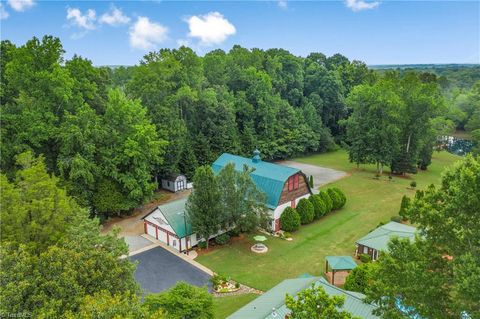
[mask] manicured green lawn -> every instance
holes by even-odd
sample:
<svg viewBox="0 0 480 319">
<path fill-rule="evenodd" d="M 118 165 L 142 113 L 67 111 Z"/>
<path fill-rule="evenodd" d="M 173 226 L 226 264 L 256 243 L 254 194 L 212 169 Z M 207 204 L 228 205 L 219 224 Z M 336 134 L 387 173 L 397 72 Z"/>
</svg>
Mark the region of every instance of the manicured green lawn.
<svg viewBox="0 0 480 319">
<path fill-rule="evenodd" d="M 218 319 L 223 319 L 225 318 L 246 304 L 255 299 L 258 295 L 251 293 L 247 294 L 235 296 L 231 296 L 214 298 L 215 318 Z"/>
<path fill-rule="evenodd" d="M 204 255 L 199 256 L 196 260 L 218 273 L 230 276 L 235 280 L 261 290 L 267 290 L 287 278 L 293 278 L 305 273 L 320 275 L 324 272 L 326 255 L 353 255 L 355 247 L 355 240 L 365 235 L 382 221 L 389 221 L 391 217 L 398 214 L 401 198 L 405 194 L 413 196 L 415 191 L 408 188 L 412 179 L 417 181 L 417 188 L 423 188 L 432 183 L 439 183 L 441 171 L 460 158 L 445 152 L 435 153 L 432 164 L 427 171 L 412 175 L 407 178 L 395 177 L 390 182 L 386 175 L 379 180 L 374 179 L 374 165 L 361 166 L 358 170 L 355 165 L 348 162 L 348 155 L 344 150 L 334 152 L 295 159 L 297 161 L 347 171 L 350 175 L 327 186 L 336 186 L 344 190 L 347 197 L 347 205 L 342 209 L 332 213 L 309 225 L 304 226 L 293 234 L 294 241 L 287 241 L 271 237 L 265 242 L 269 249 L 268 253 L 261 255 L 251 253 L 250 248 L 254 242 L 252 238 L 255 234 L 250 235 L 244 240 L 238 241 Z"/>
</svg>

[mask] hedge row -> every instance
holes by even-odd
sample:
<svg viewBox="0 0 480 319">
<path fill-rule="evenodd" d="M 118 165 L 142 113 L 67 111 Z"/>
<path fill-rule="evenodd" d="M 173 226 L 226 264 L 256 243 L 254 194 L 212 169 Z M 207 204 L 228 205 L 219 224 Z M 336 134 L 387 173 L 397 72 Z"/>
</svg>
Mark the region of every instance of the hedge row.
<svg viewBox="0 0 480 319">
<path fill-rule="evenodd" d="M 289 232 L 297 231 L 300 225 L 310 223 L 314 220 L 317 219 L 331 211 L 340 209 L 346 204 L 346 196 L 339 188 L 330 188 L 325 191 L 319 191 L 321 193 L 310 196 L 308 199 L 304 198 L 299 201 L 296 209 L 289 207 L 285 208 L 280 217 L 281 226 L 282 230 Z"/>
</svg>

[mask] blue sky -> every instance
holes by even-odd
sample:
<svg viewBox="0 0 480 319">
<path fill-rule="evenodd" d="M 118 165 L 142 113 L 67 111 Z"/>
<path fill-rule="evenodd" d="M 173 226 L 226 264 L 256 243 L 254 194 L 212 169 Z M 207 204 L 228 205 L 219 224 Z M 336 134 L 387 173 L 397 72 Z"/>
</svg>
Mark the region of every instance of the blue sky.
<svg viewBox="0 0 480 319">
<path fill-rule="evenodd" d="M 304 56 L 311 52 L 321 52 L 329 56 L 338 52 L 352 59 L 362 60 L 369 64 L 446 63 L 480 63 L 480 1 L 380 1 L 355 0 L 337 1 L 211 1 L 78 1 L 2 0 L 0 10 L 1 18 L 1 37 L 20 45 L 32 37 L 50 34 L 61 38 L 68 59 L 75 53 L 90 59 L 97 65 L 132 65 L 137 63 L 145 53 L 164 47 L 173 48 L 185 43 L 201 55 L 211 50 L 219 48 L 227 51 L 236 43 L 248 48 L 284 48 L 295 54 Z"/>
</svg>

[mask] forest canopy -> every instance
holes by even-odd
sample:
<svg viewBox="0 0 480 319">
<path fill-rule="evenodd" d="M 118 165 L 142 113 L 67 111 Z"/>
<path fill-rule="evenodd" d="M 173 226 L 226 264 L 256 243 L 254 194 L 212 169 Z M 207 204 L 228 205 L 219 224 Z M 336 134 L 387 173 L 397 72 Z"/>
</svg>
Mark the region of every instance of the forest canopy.
<svg viewBox="0 0 480 319">
<path fill-rule="evenodd" d="M 442 88 L 440 78 L 432 73 L 390 71 L 383 73 L 369 69 L 364 62 L 350 60 L 339 53 L 329 57 L 316 52 L 302 58 L 282 49 L 247 49 L 237 45 L 228 51 L 214 50 L 201 57 L 190 48 L 164 49 L 146 54 L 138 65 L 130 67 L 96 67 L 87 59 L 76 55 L 65 61 L 63 46 L 58 38 L 46 36 L 41 39 L 34 38 L 19 47 L 7 40 L 1 42 L 0 88 L 1 110 L 1 171 L 11 180 L 17 171 L 16 156 L 26 151 L 43 158 L 48 172 L 58 177 L 61 184 L 80 206 L 88 208 L 91 214 L 102 218 L 128 211 L 152 197 L 159 178 L 168 173 L 182 172 L 191 179 L 197 167 L 210 164 L 224 151 L 249 157 L 254 148 L 260 149 L 265 160 L 284 159 L 303 154 L 328 151 L 339 146 L 348 147 L 353 162 L 376 162 L 394 168 L 401 173 L 415 171 L 417 165 L 427 168 L 437 132 L 433 128 L 451 125 L 474 132 L 480 128 L 479 84 L 448 90 L 448 97 Z M 361 118 L 362 108 L 374 108 L 388 115 L 380 134 L 395 132 L 395 143 L 379 143 L 387 148 L 365 149 L 372 154 L 355 153 L 362 140 L 352 140 L 352 135 L 362 139 L 376 133 L 364 131 L 368 127 L 356 126 L 350 122 Z M 377 91 L 383 95 L 365 104 L 363 99 Z"/>
</svg>

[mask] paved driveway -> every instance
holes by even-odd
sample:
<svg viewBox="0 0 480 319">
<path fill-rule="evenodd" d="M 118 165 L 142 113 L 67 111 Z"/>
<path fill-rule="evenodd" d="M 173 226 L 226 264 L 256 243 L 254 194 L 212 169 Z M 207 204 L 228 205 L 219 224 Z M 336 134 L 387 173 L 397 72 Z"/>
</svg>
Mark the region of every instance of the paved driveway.
<svg viewBox="0 0 480 319">
<path fill-rule="evenodd" d="M 210 276 L 206 273 L 180 258 L 172 253 L 161 247 L 157 247 L 129 257 L 133 261 L 139 261 L 135 273 L 135 277 L 138 282 L 145 293 L 157 293 L 165 290 L 173 286 L 179 281 L 184 281 L 197 286 L 211 286 L 209 280 Z"/>
<path fill-rule="evenodd" d="M 301 163 L 292 161 L 282 161 L 278 163 L 278 164 L 295 168 L 302 170 L 306 175 L 308 179 L 310 175 L 313 175 L 314 183 L 314 189 L 311 190 L 315 193 L 318 193 L 318 188 L 321 186 L 342 178 L 348 175 L 346 172 L 336 170 L 322 167 L 314 165 Z"/>
</svg>

